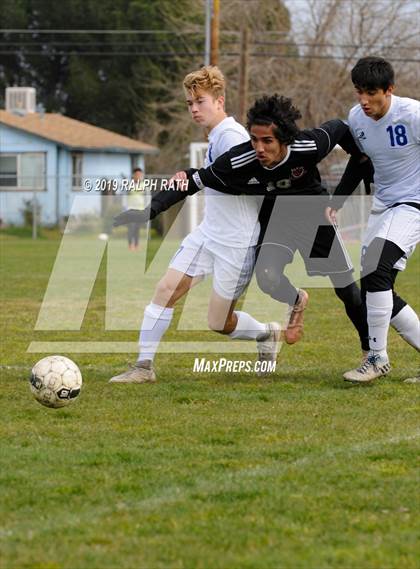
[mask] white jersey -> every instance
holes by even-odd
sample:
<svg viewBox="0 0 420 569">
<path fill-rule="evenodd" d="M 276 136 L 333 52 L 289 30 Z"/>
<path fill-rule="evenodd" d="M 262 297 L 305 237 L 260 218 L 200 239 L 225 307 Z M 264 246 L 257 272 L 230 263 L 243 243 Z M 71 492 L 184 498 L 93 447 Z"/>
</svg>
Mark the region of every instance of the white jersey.
<svg viewBox="0 0 420 569">
<path fill-rule="evenodd" d="M 375 169 L 374 180 L 376 190 L 375 195 L 382 203 L 389 207 L 396 203 L 405 202 L 420 202 L 420 101 L 408 98 L 403 98 L 392 95 L 390 107 L 385 115 L 378 120 L 367 117 L 359 104 L 354 107 L 349 112 L 349 125 L 355 139 L 364 153 L 369 156 Z"/>
<path fill-rule="evenodd" d="M 258 218 L 259 208 L 257 196 L 229 195 L 206 187 L 204 191 L 205 197 L 205 205 L 204 218 L 199 227 L 205 237 L 228 247 L 243 248 L 256 245 L 260 229 Z M 211 130 L 208 137 L 209 143 L 204 165 L 208 167 L 217 158 L 226 152 L 232 147 L 249 140 L 249 135 L 245 128 L 232 117 L 227 117 Z"/>
</svg>

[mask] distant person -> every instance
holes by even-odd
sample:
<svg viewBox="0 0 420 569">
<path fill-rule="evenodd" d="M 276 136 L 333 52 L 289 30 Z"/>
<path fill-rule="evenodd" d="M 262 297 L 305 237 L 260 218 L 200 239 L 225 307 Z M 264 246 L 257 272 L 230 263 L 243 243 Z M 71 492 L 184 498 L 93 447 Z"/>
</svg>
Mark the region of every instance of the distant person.
<svg viewBox="0 0 420 569">
<path fill-rule="evenodd" d="M 133 208 L 137 209 L 141 209 L 145 207 L 145 199 L 143 185 L 143 181 L 144 175 L 143 170 L 139 167 L 137 167 L 133 170 L 132 177 L 134 184 L 130 185 L 130 188 L 127 201 L 127 205 L 129 209 Z M 139 251 L 140 231 L 141 224 L 134 222 L 129 224 L 128 225 L 127 237 L 128 239 L 128 248 L 132 251 Z"/>
</svg>

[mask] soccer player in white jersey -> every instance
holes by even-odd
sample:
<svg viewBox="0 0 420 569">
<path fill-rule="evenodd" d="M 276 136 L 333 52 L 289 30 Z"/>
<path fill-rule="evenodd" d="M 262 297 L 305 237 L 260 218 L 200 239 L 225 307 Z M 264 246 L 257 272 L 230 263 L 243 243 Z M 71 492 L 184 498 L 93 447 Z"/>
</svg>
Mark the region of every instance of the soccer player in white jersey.
<svg viewBox="0 0 420 569">
<path fill-rule="evenodd" d="M 154 382 L 156 378 L 153 362 L 160 340 L 170 325 L 175 303 L 205 276 L 213 274 L 213 288 L 208 311 L 208 323 L 210 328 L 232 338 L 256 341 L 260 360 L 275 360 L 281 327 L 275 322 L 267 324 L 259 322 L 246 312 L 235 310 L 236 302 L 250 281 L 255 261 L 255 251 L 260 229 L 258 220 L 259 202 L 255 196 L 228 196 L 206 187 L 205 194 L 205 212 L 203 222 L 184 239 L 171 261 L 168 270 L 157 286 L 151 303 L 146 307 L 140 334 L 140 350 L 137 363 L 129 370 L 110 379 L 111 383 L 137 383 Z M 250 139 L 246 129 L 225 113 L 225 80 L 220 70 L 214 66 L 207 66 L 186 76 L 183 84 L 189 111 L 194 122 L 207 130 L 209 144 L 205 162 L 206 166 L 210 165 L 216 158 L 234 146 Z M 178 179 L 183 175 L 178 173 Z"/>
<path fill-rule="evenodd" d="M 368 383 L 389 372 L 391 368 L 387 352 L 387 339 L 390 323 L 405 340 L 418 351 L 420 350 L 420 323 L 416 312 L 394 292 L 394 281 L 399 271 L 404 270 L 407 259 L 413 252 L 420 238 L 420 101 L 393 95 L 394 83 L 394 72 L 390 63 L 380 57 L 365 57 L 358 61 L 351 73 L 359 104 L 352 108 L 349 114 L 349 125 L 354 137 L 361 149 L 370 159 L 374 168 L 374 181 L 376 189 L 372 208 L 363 242 L 362 255 L 362 289 L 366 296 L 370 350 L 367 358 L 359 368 L 344 373 L 345 380 L 355 383 Z M 327 208 L 327 215 L 332 222 L 336 222 L 336 212 L 346 192 L 345 184 L 340 183 L 333 197 L 332 207 Z"/>
</svg>

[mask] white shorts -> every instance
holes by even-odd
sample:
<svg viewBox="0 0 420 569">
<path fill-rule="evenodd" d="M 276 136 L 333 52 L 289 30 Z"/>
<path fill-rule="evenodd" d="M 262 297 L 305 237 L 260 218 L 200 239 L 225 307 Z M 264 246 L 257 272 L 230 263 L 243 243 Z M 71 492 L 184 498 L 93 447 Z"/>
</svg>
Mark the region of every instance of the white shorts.
<svg viewBox="0 0 420 569">
<path fill-rule="evenodd" d="M 255 247 L 241 248 L 234 248 L 222 245 L 205 237 L 202 231 L 198 227 L 185 238 L 169 264 L 169 268 L 177 270 L 192 277 L 205 277 L 213 274 L 213 288 L 218 295 L 229 300 L 237 299 L 243 292 L 251 280 L 255 262 Z"/>
<path fill-rule="evenodd" d="M 398 260 L 394 267 L 395 269 L 404 270 L 406 266 L 406 262 L 409 256 L 414 252 L 416 245 L 420 240 L 420 213 L 416 208 L 406 205 L 400 205 L 392 208 L 383 206 L 379 200 L 375 200 L 373 207 L 368 220 L 368 224 L 363 239 L 363 248 L 367 248 L 374 238 L 381 238 L 392 242 L 404 251 L 405 255 Z"/>
</svg>

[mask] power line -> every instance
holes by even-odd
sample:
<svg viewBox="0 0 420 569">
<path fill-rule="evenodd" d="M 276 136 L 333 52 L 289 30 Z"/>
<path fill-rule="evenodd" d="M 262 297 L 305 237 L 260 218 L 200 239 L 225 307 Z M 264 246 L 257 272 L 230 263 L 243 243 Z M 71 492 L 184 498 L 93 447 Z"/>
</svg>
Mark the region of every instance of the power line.
<svg viewBox="0 0 420 569">
<path fill-rule="evenodd" d="M 286 42 L 277 42 L 256 40 L 249 43 L 253 45 L 262 45 L 284 47 L 299 47 L 322 48 L 327 47 L 345 49 L 362 49 L 364 48 L 389 49 L 390 46 L 385 44 L 345 44 L 321 43 L 305 42 L 296 42 L 292 41 Z M 71 41 L 59 41 L 39 40 L 27 42 L 21 41 L 8 41 L 0 39 L 0 47 L 15 46 L 29 47 L 46 46 L 79 46 L 83 47 L 98 46 L 104 45 L 103 42 L 93 42 L 85 41 L 81 42 Z M 107 47 L 122 46 L 130 47 L 135 46 L 153 45 L 162 41 L 157 39 L 155 40 L 148 40 L 140 42 L 114 42 L 106 44 Z M 405 49 L 407 50 L 420 49 L 420 46 L 408 45 L 402 45 L 394 44 L 391 48 Z M 224 44 L 237 44 L 240 40 L 224 40 Z"/>
<path fill-rule="evenodd" d="M 257 40 L 257 41 L 250 42 L 254 45 L 286 46 L 309 47 L 313 48 L 318 47 L 349 48 L 350 49 L 360 48 L 360 49 L 368 47 L 368 48 L 385 49 L 389 48 L 389 45 L 383 44 L 340 44 L 322 43 L 300 42 L 279 42 L 261 41 Z M 399 49 L 420 49 L 420 46 L 413 46 L 398 46 Z M 234 43 L 232 42 L 226 42 L 229 43 Z"/>
<path fill-rule="evenodd" d="M 121 30 L 113 29 L 93 30 L 71 29 L 67 30 L 61 29 L 56 30 L 36 29 L 0 29 L 0 33 L 34 34 L 107 34 L 116 34 L 114 35 L 123 34 L 152 34 L 156 33 L 163 34 L 185 35 L 196 34 L 202 34 L 202 31 L 183 31 L 183 32 L 168 30 Z"/>
<path fill-rule="evenodd" d="M 0 34 L 30 34 L 34 35 L 39 34 L 101 34 L 122 35 L 126 34 L 133 35 L 142 35 L 161 34 L 173 36 L 174 35 L 180 38 L 184 35 L 196 35 L 201 37 L 204 33 L 200 31 L 149 30 L 130 30 L 102 29 L 98 30 L 64 29 L 53 30 L 39 29 L 0 29 Z M 262 45 L 281 46 L 319 48 L 326 47 L 351 49 L 368 47 L 370 49 L 388 49 L 389 45 L 379 44 L 344 44 L 320 43 L 297 41 L 266 41 L 257 40 L 249 42 L 253 45 Z M 31 46 L 40 45 L 78 45 L 82 46 L 87 45 L 102 45 L 88 42 L 78 42 L 70 41 L 58 42 L 46 40 L 47 44 L 41 40 L 30 42 L 18 42 L 8 41 L 5 43 L 0 38 L 0 47 L 7 45 Z M 258 32 L 261 34 L 280 35 L 284 36 L 290 34 L 288 32 L 266 30 Z M 221 34 L 229 34 L 239 36 L 241 32 L 234 30 L 221 30 Z M 130 47 L 134 45 L 145 45 L 142 43 L 137 44 L 133 43 L 121 42 L 117 43 L 114 42 L 110 45 L 126 45 Z M 420 46 L 398 46 L 399 49 L 420 49 Z M 238 40 L 229 40 L 225 39 L 223 43 L 239 43 L 239 37 Z"/>
<path fill-rule="evenodd" d="M 345 49 L 362 49 L 364 48 L 389 49 L 389 45 L 377 44 L 331 44 L 319 43 L 297 42 L 269 42 L 256 40 L 249 43 L 255 45 L 263 45 L 283 47 L 301 47 L 320 48 L 327 47 Z M 103 42 L 95 42 L 53 41 L 43 42 L 43 40 L 31 42 L 6 42 L 0 39 L 0 47 L 15 46 L 29 47 L 46 46 L 79 46 L 83 47 L 98 46 L 104 45 Z M 130 47 L 135 46 L 155 45 L 156 43 L 160 43 L 161 40 L 148 40 L 143 42 L 114 42 L 107 44 L 107 47 L 122 46 Z M 416 49 L 420 49 L 420 46 L 411 46 L 393 45 L 392 48 L 411 50 Z M 235 44 L 239 42 L 227 40 L 223 42 L 227 44 Z"/>
<path fill-rule="evenodd" d="M 316 59 L 347 60 L 350 58 L 345 56 L 339 55 L 335 56 L 331 55 L 305 55 L 307 54 L 299 55 L 280 54 L 274 53 L 252 53 L 249 55 L 256 57 L 265 57 L 298 59 Z M 391 61 L 400 62 L 420 62 L 420 59 L 413 59 L 390 57 L 387 56 L 387 60 Z M 351 60 L 359 59 L 359 55 L 350 57 Z"/>
<path fill-rule="evenodd" d="M 56 51 L 52 53 L 39 51 L 27 51 L 23 52 L 19 51 L 0 51 L 0 55 L 35 55 L 49 57 L 54 57 L 66 55 L 74 55 L 85 56 L 89 55 L 100 56 L 145 56 L 149 57 L 172 56 L 172 57 L 179 56 L 204 55 L 202 51 L 198 52 L 163 52 L 157 53 L 156 51 L 150 52 L 140 52 L 132 51 L 126 52 L 104 51 Z M 228 55 L 239 55 L 233 53 Z"/>
<path fill-rule="evenodd" d="M 68 45 L 73 46 L 100 46 L 104 45 L 104 42 L 80 42 L 66 41 L 62 42 L 58 41 L 41 41 L 43 40 L 32 42 L 4 42 L 0 38 L 0 47 L 11 46 L 27 46 L 31 47 L 44 46 L 53 46 L 57 45 L 60 46 Z M 106 44 L 108 46 L 124 46 L 129 47 L 133 46 L 154 45 L 161 42 L 162 40 L 155 39 L 157 40 L 148 40 L 141 42 L 114 42 Z"/>
<path fill-rule="evenodd" d="M 163 52 L 159 53 L 153 52 L 138 52 L 134 51 L 124 52 L 115 52 L 111 51 L 97 52 L 90 51 L 86 52 L 72 51 L 63 51 L 51 53 L 36 51 L 24 52 L 24 55 L 32 55 L 44 57 L 48 57 L 69 56 L 73 55 L 82 56 L 107 56 L 118 57 L 122 56 L 160 58 L 176 59 L 177 57 L 192 56 L 204 56 L 204 52 Z M 346 60 L 350 58 L 340 55 L 308 55 L 304 54 L 300 55 L 289 54 L 265 53 L 250 53 L 249 57 L 268 57 L 276 59 L 309 59 L 332 60 Z M 387 59 L 396 62 L 411 62 L 419 63 L 420 59 L 411 59 L 396 57 L 389 57 L 388 55 Z M 238 52 L 224 52 L 220 53 L 220 57 L 240 57 Z M 21 51 L 0 51 L 0 55 L 22 55 Z M 353 56 L 349 59 L 354 60 L 359 58 L 359 56 Z"/>
</svg>

